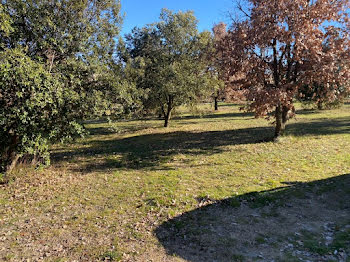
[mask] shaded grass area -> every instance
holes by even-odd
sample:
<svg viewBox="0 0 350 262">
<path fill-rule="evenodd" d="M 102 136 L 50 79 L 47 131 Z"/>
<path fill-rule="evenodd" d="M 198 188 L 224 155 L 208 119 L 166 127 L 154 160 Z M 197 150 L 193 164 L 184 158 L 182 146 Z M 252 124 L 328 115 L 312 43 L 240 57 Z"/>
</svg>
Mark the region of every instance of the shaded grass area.
<svg viewBox="0 0 350 262">
<path fill-rule="evenodd" d="M 331 226 L 334 241 L 347 243 L 346 233 L 334 229 L 346 227 L 348 222 L 333 219 L 327 222 L 325 216 L 339 218 L 346 212 L 348 176 L 338 177 L 344 184 L 343 191 L 335 177 L 350 173 L 350 105 L 336 110 L 311 112 L 299 111 L 296 119 L 289 122 L 286 135 L 279 143 L 272 143 L 273 128 L 265 119 L 256 119 L 251 115 L 240 111 L 237 105 L 222 106 L 218 113 L 209 112 L 207 106 L 198 117 L 192 117 L 184 107 L 168 129 L 162 128 L 162 121 L 153 119 L 110 123 L 101 121 L 86 123 L 91 135 L 70 145 L 55 145 L 52 149 L 52 167 L 41 170 L 19 169 L 9 184 L 0 186 L 0 260 L 17 261 L 28 259 L 39 261 L 120 261 L 147 261 L 151 258 L 155 261 L 205 261 L 203 253 L 212 258 L 220 246 L 235 247 L 242 245 L 242 252 L 232 248 L 227 257 L 218 257 L 218 261 L 244 261 L 250 252 L 262 261 L 270 261 L 270 257 L 293 261 L 307 254 L 297 254 L 296 251 L 311 253 L 312 258 L 321 258 L 336 249 L 329 242 L 324 255 L 312 250 L 322 250 L 322 228 L 312 226 L 315 221 L 323 225 L 334 220 L 336 226 Z M 300 235 L 270 234 L 266 225 L 277 225 L 271 228 L 272 234 L 295 223 L 300 218 L 307 227 L 300 229 Z M 186 219 L 187 214 L 200 214 L 193 221 L 214 217 L 213 228 L 206 222 L 193 231 Z M 187 246 L 188 239 L 181 239 L 181 233 L 189 230 L 189 239 L 194 239 L 193 246 Z M 308 231 L 310 243 L 299 247 L 299 242 Z M 319 207 L 309 216 L 301 217 L 313 205 Z M 167 237 L 176 225 L 180 221 L 174 239 Z M 280 250 L 276 242 L 285 245 L 292 244 L 294 248 Z M 202 243 L 208 235 L 212 247 Z M 334 205 L 326 199 L 336 199 L 341 204 Z M 283 220 L 289 214 L 295 221 Z M 226 231 L 220 229 L 218 225 L 226 225 Z M 258 231 L 247 235 L 244 230 Z M 232 215 L 239 220 L 230 222 Z M 325 219 L 314 220 L 318 216 Z"/>
<path fill-rule="evenodd" d="M 160 225 L 154 232 L 169 254 L 175 255 L 183 258 L 187 261 L 273 261 L 287 261 L 292 258 L 296 261 L 340 261 L 347 258 L 350 253 L 350 173 L 338 177 L 305 183 L 289 183 L 289 186 L 245 194 L 217 201 L 212 204 L 208 198 L 206 205 L 169 220 Z"/>
<path fill-rule="evenodd" d="M 82 157 L 92 155 L 104 156 L 104 160 L 100 162 L 96 162 L 94 157 L 93 162 L 82 165 L 77 170 L 84 171 L 102 171 L 106 169 L 117 168 L 129 168 L 139 169 L 146 168 L 161 169 L 163 163 L 169 161 L 175 155 L 207 155 L 218 154 L 226 150 L 224 146 L 229 146 L 264 143 L 273 141 L 273 127 L 255 127 L 218 131 L 176 131 L 164 133 L 156 133 L 120 138 L 94 140 L 86 147 L 67 152 L 65 151 L 52 154 L 52 159 L 57 162 L 67 158 Z M 292 123 L 288 127 L 287 135 L 292 136 L 319 136 L 341 134 L 350 134 L 350 121 L 349 117 L 342 117 L 330 119 L 325 118 L 316 121 Z M 88 128 L 93 135 L 101 135 L 110 134 L 107 128 Z M 227 117 L 225 113 L 217 117 Z"/>
<path fill-rule="evenodd" d="M 119 139 L 114 139 L 96 140 L 90 143 L 89 147 L 71 152 L 55 153 L 52 156 L 57 162 L 68 157 L 80 157 L 90 155 L 101 155 L 106 156 L 117 155 L 121 155 L 121 157 L 106 159 L 101 163 L 94 162 L 81 167 L 88 171 L 95 170 L 102 171 L 109 168 L 134 168 L 136 169 L 149 168 L 159 169 L 163 163 L 169 161 L 175 155 L 181 154 L 185 155 L 189 154 L 194 155 L 206 155 L 217 154 L 225 150 L 223 146 L 260 143 L 272 140 L 268 134 L 272 132 L 270 127 L 254 128 L 219 131 L 199 132 L 178 131 L 166 133 L 158 133 L 135 136 Z"/>
</svg>

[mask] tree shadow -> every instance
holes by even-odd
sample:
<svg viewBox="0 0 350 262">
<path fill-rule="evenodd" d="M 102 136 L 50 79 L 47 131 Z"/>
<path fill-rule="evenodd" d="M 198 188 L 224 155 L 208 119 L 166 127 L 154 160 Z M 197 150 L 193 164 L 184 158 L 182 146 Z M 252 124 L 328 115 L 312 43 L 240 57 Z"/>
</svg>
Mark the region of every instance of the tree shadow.
<svg viewBox="0 0 350 262">
<path fill-rule="evenodd" d="M 196 115 L 184 116 L 178 116 L 173 118 L 173 120 L 182 120 L 201 119 L 209 119 L 228 118 L 238 118 L 240 117 L 245 118 L 247 117 L 254 118 L 254 113 L 248 112 L 239 112 L 221 113 L 220 112 L 216 114 L 208 114 L 200 116 Z"/>
<path fill-rule="evenodd" d="M 109 138 L 89 141 L 85 147 L 72 149 L 71 151 L 55 151 L 51 153 L 53 163 L 58 163 L 70 159 L 73 161 L 80 161 L 79 167 L 75 170 L 80 172 L 103 171 L 109 169 L 121 168 L 132 169 L 143 169 L 145 168 L 157 170 L 169 169 L 169 165 L 164 165 L 172 160 L 172 156 L 181 154 L 186 155 L 207 155 L 219 153 L 228 149 L 224 146 L 247 144 L 253 144 L 273 141 L 273 126 L 269 127 L 256 127 L 240 129 L 218 131 L 192 132 L 179 131 L 175 132 L 149 134 L 124 138 Z M 322 135 L 341 134 L 350 133 L 350 119 L 344 118 L 338 118 L 336 119 L 323 119 L 315 121 L 305 122 L 296 122 L 288 125 L 286 134 L 297 136 Z"/>
<path fill-rule="evenodd" d="M 160 127 L 152 125 L 151 125 L 147 123 L 141 124 L 136 124 L 128 126 L 123 126 L 123 127 L 118 129 L 118 128 L 111 126 L 112 125 L 108 126 L 106 122 L 106 126 L 94 127 L 87 127 L 86 129 L 90 135 L 95 136 L 102 136 L 107 135 L 120 134 L 131 133 L 140 131 L 151 128 L 155 129 Z M 146 119 L 142 121 L 146 122 Z"/>
<path fill-rule="evenodd" d="M 310 115 L 320 112 L 316 109 L 301 109 L 296 111 L 296 115 L 298 118 L 298 115 Z"/>
<path fill-rule="evenodd" d="M 311 121 L 307 122 L 302 122 L 298 121 L 287 125 L 286 129 L 286 133 L 292 135 L 296 136 L 319 135 L 345 134 L 350 134 L 350 117 L 342 117 L 340 118 L 335 118 L 329 119 L 325 118 Z"/>
<path fill-rule="evenodd" d="M 272 132 L 272 127 L 257 127 L 251 128 L 231 130 L 202 132 L 188 132 L 180 131 L 168 133 L 163 133 L 149 134 L 118 139 L 93 140 L 89 143 L 88 147 L 78 148 L 71 151 L 56 152 L 52 152 L 51 156 L 53 164 L 69 159 L 89 158 L 81 161 L 77 171 L 88 172 L 117 168 L 140 169 L 145 168 L 160 169 L 164 169 L 163 164 L 171 160 L 173 155 L 181 154 L 202 155 L 219 153 L 224 151 L 224 146 L 233 145 L 259 143 L 272 140 L 272 137 L 265 135 Z"/>
<path fill-rule="evenodd" d="M 90 127 L 85 129 L 88 131 L 88 134 L 93 136 L 98 135 L 100 136 L 107 135 L 115 134 L 116 132 L 116 131 L 109 127 Z"/>
<path fill-rule="evenodd" d="M 152 117 L 145 118 L 141 118 L 137 120 L 142 121 L 146 123 L 140 124 L 136 124 L 128 126 L 124 126 L 120 129 L 113 128 L 113 125 L 108 125 L 108 121 L 103 119 L 99 120 L 92 120 L 86 121 L 86 124 L 105 124 L 104 126 L 94 127 L 88 127 L 86 128 L 89 134 L 94 136 L 95 135 L 109 135 L 119 133 L 127 133 L 141 131 L 145 129 L 151 128 L 155 129 L 156 128 L 163 128 L 163 123 L 164 119 L 160 118 Z M 179 115 L 172 118 L 173 121 L 184 120 L 212 119 L 215 120 L 219 118 L 230 118 L 249 117 L 253 118 L 255 114 L 248 112 L 238 112 L 236 113 L 227 113 L 209 114 L 198 116 L 200 115 L 193 115 L 187 116 Z M 150 121 L 159 121 L 160 125 L 156 125 L 148 123 Z M 181 124 L 197 124 L 197 122 L 185 122 Z M 132 121 L 136 122 L 134 118 L 134 120 L 119 120 L 122 122 L 128 122 Z"/>
<path fill-rule="evenodd" d="M 350 254 L 350 174 L 308 183 L 288 183 L 288 186 L 260 192 L 255 192 L 218 201 L 212 201 L 207 198 L 197 199 L 199 208 L 185 213 L 163 223 L 156 228 L 154 233 L 169 255 L 180 257 L 188 261 L 196 262 L 215 261 L 344 261 Z"/>
</svg>

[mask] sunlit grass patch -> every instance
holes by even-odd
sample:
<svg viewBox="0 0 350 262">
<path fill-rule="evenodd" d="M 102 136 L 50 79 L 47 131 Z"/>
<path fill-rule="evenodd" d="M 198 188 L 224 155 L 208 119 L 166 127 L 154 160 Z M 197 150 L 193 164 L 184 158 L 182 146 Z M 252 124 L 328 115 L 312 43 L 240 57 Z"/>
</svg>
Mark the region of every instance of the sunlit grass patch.
<svg viewBox="0 0 350 262">
<path fill-rule="evenodd" d="M 63 258 L 69 261 L 113 260 L 145 261 L 146 257 L 152 256 L 156 261 L 180 259 L 181 254 L 169 255 L 162 248 L 154 232 L 162 223 L 197 209 L 202 210 L 203 220 L 192 217 L 193 227 L 189 232 L 193 235 L 203 236 L 194 248 L 204 245 L 208 236 L 225 235 L 213 244 L 214 253 L 224 244 L 228 248 L 233 247 L 232 252 L 225 252 L 225 259 L 243 259 L 247 254 L 234 249 L 247 242 L 244 247 L 249 248 L 250 243 L 258 243 L 263 248 L 269 247 L 271 252 L 280 244 L 264 232 L 243 240 L 234 233 L 217 232 L 210 225 L 223 221 L 222 225 L 232 230 L 239 226 L 248 228 L 263 227 L 263 221 L 272 220 L 282 228 L 287 221 L 284 212 L 304 199 L 319 199 L 319 203 L 328 203 L 332 212 L 347 212 L 349 191 L 344 187 L 340 189 L 339 183 L 332 182 L 331 178 L 350 174 L 350 106 L 328 111 L 299 111 L 296 119 L 290 120 L 285 137 L 278 143 L 271 142 L 273 127 L 267 120 L 254 118 L 252 114 L 242 112 L 237 105 L 222 106 L 219 112 L 211 112 L 207 104 L 202 113 L 191 114 L 182 107 L 167 129 L 162 127 L 162 121 L 156 119 L 123 121 L 110 123 L 102 121 L 90 122 L 86 124 L 91 135 L 70 145 L 55 145 L 52 149 L 52 166 L 47 169 L 37 170 L 25 168 L 19 169 L 6 185 L 0 185 L 0 218 L 3 225 L 0 230 L 1 241 L 0 258 L 15 261 L 23 259 L 37 259 L 43 256 L 49 261 Z M 219 213 L 211 213 L 219 202 L 226 211 L 222 214 L 237 216 L 237 221 L 224 220 Z M 334 239 L 334 247 L 340 248 L 348 243 L 346 231 L 342 231 Z M 189 223 L 180 220 L 173 225 L 179 232 L 187 231 Z M 344 197 L 333 202 L 323 198 L 335 190 Z M 248 215 L 238 216 L 235 210 L 244 210 Z M 289 254 L 289 261 L 298 261 L 294 254 Z M 318 248 L 310 242 L 309 253 Z M 318 180 L 326 180 L 325 184 L 313 183 Z"/>
</svg>

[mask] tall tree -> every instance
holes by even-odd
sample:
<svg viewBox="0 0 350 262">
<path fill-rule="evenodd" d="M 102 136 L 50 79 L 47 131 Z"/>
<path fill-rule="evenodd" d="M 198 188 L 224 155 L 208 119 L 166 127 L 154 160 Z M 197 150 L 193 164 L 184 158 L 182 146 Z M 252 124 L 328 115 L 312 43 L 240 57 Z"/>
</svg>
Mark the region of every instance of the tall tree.
<svg viewBox="0 0 350 262">
<path fill-rule="evenodd" d="M 213 63 L 213 65 L 219 77 L 219 79 L 223 79 L 224 78 L 222 70 L 225 68 L 222 64 L 223 55 L 220 50 L 223 50 L 217 45 L 220 45 L 220 41 L 222 37 L 221 33 L 223 32 L 226 33 L 226 24 L 225 24 L 221 22 L 213 27 L 214 41 L 214 45 L 213 43 L 214 48 L 213 55 L 211 56 Z M 214 91 L 214 109 L 218 111 L 218 100 L 224 98 L 225 98 L 227 84 L 222 84 L 218 89 Z"/>
<path fill-rule="evenodd" d="M 164 115 L 164 127 L 168 126 L 172 111 L 177 106 L 187 103 L 192 103 L 200 97 L 210 93 L 210 88 L 217 79 L 207 71 L 209 63 L 206 58 L 205 53 L 212 42 L 212 37 L 210 32 L 205 32 L 199 33 L 197 29 L 197 21 L 192 12 L 182 12 L 174 13 L 166 9 L 163 9 L 160 16 L 160 22 L 141 28 L 135 28 L 132 33 L 126 36 L 126 49 L 129 56 L 128 60 L 138 60 L 137 65 L 144 70 L 143 76 L 137 81 L 138 87 L 147 91 L 147 96 L 143 103 L 147 109 L 155 109 Z"/>
<path fill-rule="evenodd" d="M 349 89 L 350 44 L 349 39 L 349 1 L 343 0 L 246 0 L 248 9 L 244 11 L 241 4 L 238 8 L 243 11 L 245 18 L 239 21 L 234 21 L 227 32 L 222 26 L 216 28 L 219 36 L 218 43 L 218 52 L 222 54 L 222 64 L 226 82 L 237 89 L 244 90 L 250 102 L 248 109 L 256 112 L 256 116 L 266 116 L 274 111 L 275 125 L 275 137 L 277 138 L 283 133 L 287 121 L 294 113 L 293 99 L 303 86 L 321 85 L 328 89 L 335 89 L 340 86 Z"/>
</svg>

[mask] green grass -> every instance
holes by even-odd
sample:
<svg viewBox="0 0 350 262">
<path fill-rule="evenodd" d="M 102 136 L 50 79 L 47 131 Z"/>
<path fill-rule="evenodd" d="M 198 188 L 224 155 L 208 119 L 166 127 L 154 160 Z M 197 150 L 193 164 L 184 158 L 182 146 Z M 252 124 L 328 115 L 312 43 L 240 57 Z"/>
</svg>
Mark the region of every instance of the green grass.
<svg viewBox="0 0 350 262">
<path fill-rule="evenodd" d="M 16 261 L 27 258 L 35 260 L 42 257 L 48 261 L 58 261 L 63 258 L 69 261 L 118 260 L 144 261 L 151 255 L 157 262 L 166 255 L 171 262 L 172 256 L 165 253 L 169 249 L 154 233 L 161 224 L 189 212 L 220 202 L 233 209 L 243 208 L 246 204 L 252 209 L 261 209 L 267 206 L 278 207 L 288 204 L 290 199 L 302 199 L 309 196 L 310 192 L 317 197 L 336 189 L 327 183 L 315 186 L 312 182 L 350 174 L 350 106 L 346 105 L 340 109 L 323 111 L 299 111 L 296 118 L 288 123 L 286 134 L 279 143 L 272 143 L 273 128 L 267 120 L 254 118 L 252 114 L 240 112 L 237 105 L 223 105 L 219 112 L 212 112 L 208 105 L 202 105 L 199 110 L 194 110 L 195 117 L 185 108 L 180 108 L 167 129 L 163 128 L 160 120 L 138 120 L 122 121 L 110 124 L 103 121 L 92 121 L 86 124 L 91 135 L 70 145 L 55 145 L 52 149 L 52 167 L 37 171 L 21 167 L 7 185 L 0 185 L 0 220 L 2 224 L 0 231 L 0 260 Z M 215 216 L 203 216 L 202 227 L 186 228 L 190 222 L 176 221 L 175 226 L 179 232 L 185 228 L 191 235 L 210 234 L 209 221 L 215 221 Z M 262 215 L 251 222 L 258 223 L 262 219 L 280 219 L 279 213 L 274 210 L 263 210 Z M 348 244 L 348 234 L 341 231 L 333 246 Z M 240 260 L 244 258 L 228 252 L 226 259 Z M 257 235 L 250 241 L 262 244 L 266 241 Z M 318 253 L 317 246 L 310 243 L 309 251 Z M 222 241 L 231 244 L 236 237 L 228 237 Z M 339 210 L 348 204 L 339 201 Z M 198 246 L 205 245 L 201 239 L 196 239 Z M 192 259 L 176 254 L 188 260 Z"/>
</svg>

